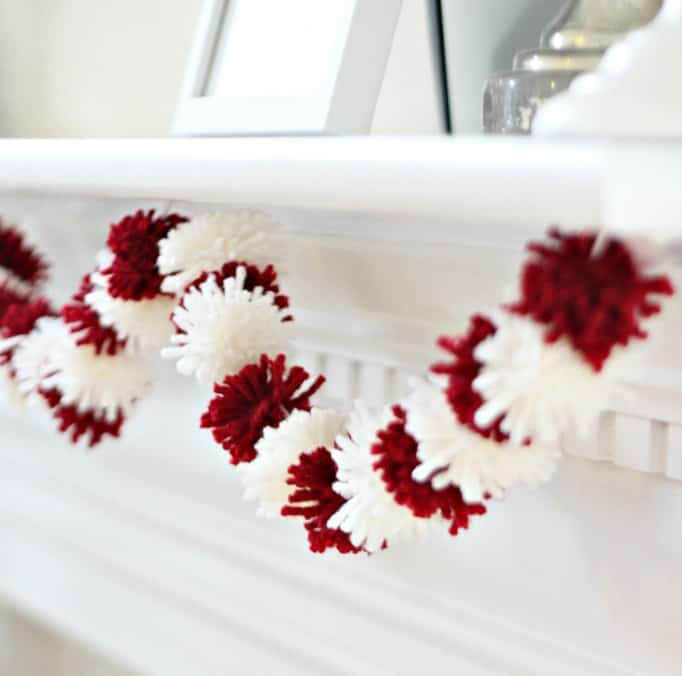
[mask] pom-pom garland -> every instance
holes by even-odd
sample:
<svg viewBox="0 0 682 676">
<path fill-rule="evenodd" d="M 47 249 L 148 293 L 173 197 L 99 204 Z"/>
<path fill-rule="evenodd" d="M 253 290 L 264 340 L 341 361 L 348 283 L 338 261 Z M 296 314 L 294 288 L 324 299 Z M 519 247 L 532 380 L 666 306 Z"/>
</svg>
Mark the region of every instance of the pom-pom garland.
<svg viewBox="0 0 682 676">
<path fill-rule="evenodd" d="M 450 359 L 431 366 L 431 381 L 415 380 L 407 397 L 377 416 L 358 402 L 349 416 L 312 406 L 312 397 L 325 381 L 286 363 L 287 325 L 293 318 L 273 265 L 272 222 L 264 211 L 238 209 L 191 218 L 138 211 L 113 225 L 95 272 L 85 276 L 79 290 L 56 317 L 46 300 L 33 297 L 48 268 L 13 229 L 0 228 L 0 363 L 23 396 L 43 402 L 73 442 L 85 437 L 92 446 L 107 436 L 118 436 L 132 405 L 147 389 L 151 380 L 144 353 L 171 340 L 161 355 L 177 360 L 177 371 L 213 385 L 214 395 L 200 421 L 237 467 L 248 499 L 257 500 L 261 515 L 301 518 L 313 552 L 372 553 L 440 527 L 455 536 L 515 484 L 537 485 L 550 479 L 559 458 L 559 440 L 567 430 L 590 431 L 598 414 L 618 391 L 609 375 L 609 358 L 633 340 L 647 337 L 641 321 L 662 309 L 652 298 L 674 292 L 667 277 L 647 275 L 645 260 L 636 257 L 624 242 L 590 233 L 568 234 L 550 231 L 550 244 L 530 244 L 531 258 L 522 271 L 519 299 L 495 311 L 491 318 L 475 314 L 465 334 L 438 340 Z"/>
</svg>

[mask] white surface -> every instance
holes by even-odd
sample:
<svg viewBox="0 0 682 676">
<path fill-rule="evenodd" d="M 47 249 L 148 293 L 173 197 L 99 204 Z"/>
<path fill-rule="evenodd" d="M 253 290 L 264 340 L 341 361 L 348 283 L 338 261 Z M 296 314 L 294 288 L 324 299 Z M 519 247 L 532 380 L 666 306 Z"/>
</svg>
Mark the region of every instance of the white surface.
<svg viewBox="0 0 682 676">
<path fill-rule="evenodd" d="M 349 133 L 369 133 L 401 6 L 401 0 L 375 0 L 371 3 L 347 0 L 326 4 L 310 0 L 281 3 L 274 0 L 206 0 L 195 36 L 195 43 L 190 56 L 173 126 L 175 135 L 233 135 Z"/>
<path fill-rule="evenodd" d="M 666 0 L 660 14 L 646 27 L 632 33 L 623 41 L 610 48 L 596 71 L 575 79 L 569 89 L 543 106 L 534 120 L 533 133 L 541 135 L 566 135 L 641 138 L 674 138 L 678 140 L 682 137 L 682 89 L 679 84 L 679 74 L 682 67 L 682 0 Z"/>
</svg>

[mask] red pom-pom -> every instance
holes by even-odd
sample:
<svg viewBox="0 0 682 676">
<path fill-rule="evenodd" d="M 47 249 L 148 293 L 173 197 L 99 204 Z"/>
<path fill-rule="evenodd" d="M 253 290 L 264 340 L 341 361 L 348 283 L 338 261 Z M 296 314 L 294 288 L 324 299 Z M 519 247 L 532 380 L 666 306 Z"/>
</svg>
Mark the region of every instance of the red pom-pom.
<svg viewBox="0 0 682 676">
<path fill-rule="evenodd" d="M 262 354 L 259 364 L 251 364 L 244 367 L 235 375 L 227 376 L 222 384 L 216 384 L 213 389 L 217 396 L 210 402 L 208 409 L 201 417 L 201 428 L 212 428 L 214 439 L 230 453 L 232 464 L 251 461 L 257 456 L 255 445 L 261 437 L 265 427 L 276 427 L 295 409 L 310 411 L 310 398 L 324 383 L 324 377 L 320 376 L 304 391 L 298 392 L 310 375 L 301 366 L 294 366 L 286 373 L 285 355 L 279 355 L 273 360 Z"/>
<path fill-rule="evenodd" d="M 77 345 L 93 345 L 98 355 L 103 351 L 112 356 L 121 351 L 127 343 L 119 339 L 115 329 L 103 326 L 100 321 L 98 313 L 85 302 L 85 298 L 94 288 L 89 275 L 85 275 L 82 280 L 79 289 L 73 296 L 71 302 L 63 306 L 61 310 L 61 315 L 71 332 L 78 335 Z"/>
<path fill-rule="evenodd" d="M 331 486 L 336 481 L 337 467 L 328 449 L 321 447 L 312 452 L 301 454 L 298 463 L 290 467 L 287 483 L 298 488 L 288 498 L 289 505 L 282 507 L 282 516 L 302 516 L 305 520 L 305 527 L 308 532 L 309 546 L 312 552 L 322 553 L 329 548 L 335 548 L 343 554 L 361 552 L 362 548 L 353 547 L 348 534 L 340 530 L 327 528 L 328 519 L 345 503 L 344 498 L 335 492 Z"/>
<path fill-rule="evenodd" d="M 565 336 L 593 367 L 599 372 L 615 345 L 627 345 L 631 338 L 645 338 L 646 334 L 639 324 L 639 319 L 659 313 L 660 304 L 648 300 L 650 294 L 672 295 L 674 288 L 666 276 L 644 276 L 626 246 L 618 240 L 609 240 L 595 253 L 594 247 L 598 237 L 594 234 L 564 235 L 553 229 L 549 235 L 554 241 L 553 245 L 534 243 L 528 247 L 536 256 L 524 266 L 521 278 L 521 299 L 510 308 L 513 312 L 531 317 L 535 321 L 547 325 L 546 342 L 552 343 Z"/>
<path fill-rule="evenodd" d="M 451 522 L 449 532 L 455 536 L 460 528 L 467 529 L 471 516 L 486 514 L 486 507 L 480 503 L 469 504 L 465 502 L 459 488 L 454 486 L 438 491 L 434 490 L 430 482 L 418 483 L 412 477 L 412 472 L 419 463 L 417 455 L 417 441 L 405 430 L 406 414 L 402 408 L 397 406 L 392 410 L 397 418 L 378 434 L 378 441 L 372 448 L 372 453 L 380 457 L 373 467 L 380 472 L 384 482 L 398 504 L 408 507 L 417 517 L 428 518 L 438 513 L 445 519 Z"/>
<path fill-rule="evenodd" d="M 108 275 L 108 291 L 112 297 L 127 300 L 135 300 L 150 299 L 162 294 L 160 287 L 164 277 L 158 273 L 157 260 L 159 253 L 159 243 L 174 227 L 189 220 L 177 214 L 170 214 L 166 216 L 155 218 L 153 209 L 147 212 L 140 210 L 134 214 L 126 216 L 119 222 L 111 226 L 107 244 L 114 257 L 113 262 L 101 272 Z"/>
<path fill-rule="evenodd" d="M 459 338 L 441 337 L 437 344 L 454 357 L 454 361 L 446 363 L 437 363 L 430 368 L 433 373 L 446 376 L 448 380 L 445 392 L 448 401 L 461 424 L 483 436 L 499 442 L 505 441 L 508 437 L 500 428 L 503 416 L 484 429 L 477 426 L 474 420 L 475 413 L 484 402 L 483 398 L 473 388 L 473 382 L 479 374 L 482 365 L 474 358 L 474 352 L 477 346 L 496 332 L 496 327 L 487 317 L 476 315 L 471 318 L 468 332 Z"/>
<path fill-rule="evenodd" d="M 266 292 L 274 293 L 274 304 L 280 309 L 285 309 L 289 307 L 289 298 L 285 295 L 280 293 L 280 289 L 277 280 L 277 272 L 273 265 L 268 265 L 262 270 L 256 266 L 245 262 L 229 261 L 220 270 L 209 272 L 204 272 L 188 285 L 187 289 L 198 288 L 210 276 L 214 277 L 216 282 L 221 283 L 227 279 L 235 276 L 238 267 L 244 268 L 246 272 L 244 283 L 244 290 L 253 291 L 256 287 L 260 287 Z M 290 321 L 294 318 L 289 314 L 282 321 Z"/>
<path fill-rule="evenodd" d="M 89 435 L 88 444 L 91 448 L 100 443 L 104 436 L 119 437 L 124 418 L 123 412 L 119 411 L 115 420 L 111 421 L 91 410 L 83 412 L 73 405 L 61 405 L 61 393 L 55 389 L 39 390 L 48 405 L 53 411 L 53 415 L 59 422 L 59 432 L 66 432 L 70 430 L 70 436 L 72 443 L 77 443 L 82 436 Z"/>
<path fill-rule="evenodd" d="M 0 284 L 0 319 L 1 319 L 10 306 L 24 304 L 29 301 L 29 297 L 16 291 L 8 286 L 7 284 Z"/>
<path fill-rule="evenodd" d="M 19 279 L 33 287 L 47 278 L 48 264 L 32 247 L 26 244 L 22 235 L 14 228 L 0 225 L 0 266 L 9 271 Z"/>
<path fill-rule="evenodd" d="M 53 316 L 57 316 L 48 301 L 44 298 L 40 297 L 33 301 L 25 303 L 19 303 L 10 305 L 0 319 L 0 339 L 5 339 L 17 336 L 22 336 L 31 332 L 40 317 Z M 0 364 L 4 364 L 10 360 L 14 350 L 6 350 L 0 354 Z"/>
</svg>

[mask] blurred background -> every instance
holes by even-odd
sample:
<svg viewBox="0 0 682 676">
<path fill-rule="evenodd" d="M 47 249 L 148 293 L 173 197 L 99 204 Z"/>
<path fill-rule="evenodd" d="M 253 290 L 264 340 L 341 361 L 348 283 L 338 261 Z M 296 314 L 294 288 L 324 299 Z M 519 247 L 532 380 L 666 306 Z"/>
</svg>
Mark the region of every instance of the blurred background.
<svg viewBox="0 0 682 676">
<path fill-rule="evenodd" d="M 196 23 L 203 0 L 119 0 L 115 2 L 86 0 L 0 0 L 0 135 L 7 137 L 63 137 L 164 136 L 168 135 Z M 540 32 L 564 3 L 558 0 L 443 0 L 442 8 L 452 104 L 458 133 L 481 131 L 481 102 L 484 83 L 492 72 L 509 69 L 514 53 L 522 48 L 537 46 Z M 372 133 L 440 133 L 438 79 L 429 32 L 429 0 L 404 0 L 384 83 L 375 114 Z"/>
</svg>

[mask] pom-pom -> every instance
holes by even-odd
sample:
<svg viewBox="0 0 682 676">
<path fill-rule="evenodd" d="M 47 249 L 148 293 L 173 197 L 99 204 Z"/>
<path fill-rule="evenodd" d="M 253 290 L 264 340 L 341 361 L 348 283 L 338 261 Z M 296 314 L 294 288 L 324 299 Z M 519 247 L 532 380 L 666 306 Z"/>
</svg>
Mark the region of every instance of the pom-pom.
<svg viewBox="0 0 682 676">
<path fill-rule="evenodd" d="M 80 413 L 94 412 L 97 417 L 113 424 L 121 414 L 127 414 L 134 402 L 142 396 L 151 384 L 152 374 L 145 361 L 135 357 L 124 351 L 113 354 L 98 353 L 93 345 L 78 345 L 72 340 L 62 341 L 52 351 L 49 357 L 49 365 L 50 375 L 44 378 L 41 385 L 42 389 L 56 389 L 61 395 L 60 404 L 64 407 L 75 406 Z"/>
<path fill-rule="evenodd" d="M 335 528 L 330 528 L 328 524 L 329 519 L 344 504 L 344 498 L 333 489 L 337 473 L 337 467 L 328 449 L 321 447 L 312 452 L 302 454 L 298 462 L 290 467 L 287 483 L 297 489 L 288 498 L 288 504 L 281 509 L 282 516 L 304 517 L 310 550 L 316 553 L 322 553 L 331 548 L 335 548 L 342 554 L 361 552 L 362 548 L 353 545 L 347 533 Z"/>
<path fill-rule="evenodd" d="M 188 219 L 176 214 L 171 214 L 161 217 L 155 217 L 154 209 L 147 212 L 140 210 L 133 214 L 125 217 L 111 227 L 107 243 L 109 249 L 113 256 L 110 264 L 101 268 L 100 273 L 107 278 L 107 290 L 112 297 L 130 301 L 154 298 L 160 294 L 163 277 L 156 266 L 159 253 L 159 242 L 180 224 L 185 223 Z"/>
<path fill-rule="evenodd" d="M 283 322 L 287 313 L 275 305 L 273 292 L 265 292 L 258 286 L 252 292 L 244 289 L 246 271 L 244 267 L 238 267 L 235 277 L 228 278 L 219 285 L 211 275 L 197 287 L 189 288 L 173 315 L 173 321 L 179 331 L 170 340 L 176 345 L 162 349 L 162 357 L 178 359 L 177 368 L 180 373 L 187 375 L 195 374 L 199 382 L 221 382 L 226 375 L 237 372 L 247 364 L 257 361 L 262 354 L 280 353 L 285 347 L 288 333 Z"/>
<path fill-rule="evenodd" d="M 37 321 L 42 317 L 54 317 L 55 313 L 46 299 L 42 297 L 28 303 L 18 303 L 9 306 L 0 319 L 0 364 L 5 364 L 11 360 L 14 352 L 22 337 L 30 333 L 35 326 Z"/>
<path fill-rule="evenodd" d="M 379 473 L 373 466 L 377 458 L 372 453 L 372 448 L 378 440 L 377 433 L 393 420 L 392 410 L 388 407 L 381 416 L 374 416 L 358 401 L 350 415 L 345 434 L 338 435 L 335 448 L 330 448 L 331 454 L 337 466 L 337 481 L 332 488 L 346 500 L 331 517 L 327 525 L 333 529 L 340 529 L 348 533 L 352 544 L 372 554 L 386 545 L 408 540 L 424 533 L 430 524 L 429 520 L 416 518 L 410 509 L 397 503 L 387 489 Z"/>
<path fill-rule="evenodd" d="M 135 301 L 112 297 L 105 288 L 99 287 L 88 293 L 85 299 L 87 304 L 98 314 L 100 326 L 114 330 L 119 340 L 126 342 L 129 348 L 138 351 L 157 349 L 166 344 L 173 332 L 173 326 L 170 317 L 177 304 L 176 298 L 163 294 L 153 298 Z"/>
<path fill-rule="evenodd" d="M 29 295 L 22 294 L 14 290 L 4 283 L 0 283 L 0 319 L 11 305 L 26 304 L 30 299 Z"/>
<path fill-rule="evenodd" d="M 212 428 L 214 440 L 230 453 L 232 464 L 252 461 L 256 456 L 255 445 L 266 427 L 276 428 L 293 410 L 311 410 L 310 398 L 325 381 L 321 375 L 306 390 L 301 390 L 309 374 L 301 367 L 294 365 L 287 374 L 284 354 L 273 360 L 266 355 L 262 355 L 258 364 L 250 364 L 244 367 L 237 374 L 226 377 L 222 384 L 215 384 L 214 391 L 217 396 L 210 402 L 208 409 L 201 417 L 201 428 Z"/>
<path fill-rule="evenodd" d="M 430 482 L 434 489 L 439 491 L 449 486 L 457 486 L 467 504 L 480 502 L 488 496 L 497 498 L 502 497 L 506 489 L 514 484 L 522 482 L 534 486 L 549 479 L 553 472 L 560 452 L 555 448 L 537 444 L 514 445 L 509 442 L 497 442 L 480 436 L 459 423 L 453 416 L 443 393 L 437 386 L 421 381 L 415 381 L 411 392 L 403 403 L 406 413 L 406 432 L 417 441 L 417 455 L 419 462 L 412 471 L 412 479 L 421 482 Z"/>
<path fill-rule="evenodd" d="M 508 437 L 500 428 L 501 419 L 493 421 L 486 427 L 480 427 L 475 420 L 475 413 L 483 403 L 482 397 L 473 387 L 473 382 L 479 374 L 481 365 L 474 355 L 476 347 L 495 333 L 496 327 L 488 318 L 478 315 L 471 317 L 468 333 L 458 338 L 441 337 L 437 344 L 455 358 L 452 362 L 435 364 L 431 369 L 434 374 L 445 376 L 447 380 L 445 392 L 449 403 L 459 422 L 478 434 L 496 441 L 503 441 Z"/>
<path fill-rule="evenodd" d="M 113 355 L 125 348 L 125 343 L 113 328 L 103 325 L 97 312 L 85 300 L 94 289 L 90 274 L 82 278 L 79 290 L 74 295 L 71 302 L 62 307 L 61 314 L 62 318 L 76 338 L 76 344 L 80 346 L 92 346 L 97 354 L 104 352 L 109 355 Z"/>
<path fill-rule="evenodd" d="M 261 439 L 256 445 L 257 456 L 252 462 L 239 464 L 239 469 L 244 481 L 246 498 L 259 500 L 259 513 L 268 516 L 277 516 L 286 504 L 291 490 L 287 482 L 289 466 L 297 463 L 301 454 L 310 452 L 321 447 L 330 447 L 343 428 L 345 417 L 332 411 L 313 408 L 311 411 L 296 410 L 276 428 L 265 428 Z"/>
<path fill-rule="evenodd" d="M 171 231 L 165 239 L 160 242 L 158 265 L 160 272 L 166 276 L 162 287 L 165 292 L 180 293 L 202 273 L 220 270 L 227 261 L 247 261 L 258 266 L 274 261 L 273 249 L 264 231 L 271 231 L 276 227 L 267 213 L 258 210 L 234 209 L 218 213 L 199 216 Z"/>
<path fill-rule="evenodd" d="M 419 463 L 417 454 L 418 446 L 417 441 L 407 432 L 405 427 L 406 417 L 404 410 L 397 405 L 393 410 L 395 418 L 386 428 L 378 432 L 378 442 L 373 445 L 372 452 L 377 458 L 374 467 L 380 472 L 388 491 L 392 493 L 396 502 L 409 508 L 417 518 L 428 518 L 437 515 L 450 522 L 449 534 L 456 535 L 460 529 L 468 528 L 470 516 L 485 514 L 486 509 L 483 504 L 466 502 L 459 488 L 453 485 L 436 491 L 430 483 L 420 483 L 414 480 L 413 472 Z"/>
<path fill-rule="evenodd" d="M 600 370 L 616 344 L 626 346 L 632 338 L 645 338 L 647 334 L 640 325 L 640 320 L 660 312 L 660 305 L 650 300 L 651 294 L 672 295 L 673 287 L 667 276 L 644 276 L 630 252 L 622 242 L 611 238 L 602 245 L 597 245 L 597 234 L 564 235 L 553 229 L 550 234 L 554 244 L 533 243 L 528 247 L 535 257 L 524 266 L 521 279 L 521 299 L 510 307 L 513 312 L 530 317 L 546 327 L 545 340 L 551 344 L 564 337 L 579 351 L 595 370 Z"/>
<path fill-rule="evenodd" d="M 12 366 L 19 391 L 29 398 L 39 391 L 45 378 L 53 374 L 54 368 L 52 357 L 55 352 L 67 349 L 73 341 L 68 329 L 60 318 L 43 317 L 38 319 L 32 331 L 18 340 L 12 356 Z"/>
<path fill-rule="evenodd" d="M 602 373 L 595 372 L 583 357 L 564 338 L 548 345 L 544 339 L 544 327 L 525 317 L 507 315 L 499 319 L 497 333 L 477 346 L 474 357 L 483 365 L 472 386 L 486 402 L 476 411 L 475 422 L 483 428 L 503 416 L 500 428 L 510 436 L 513 443 L 518 444 L 529 438 L 542 443 L 558 443 L 562 434 L 570 429 L 576 430 L 583 438 L 588 436 L 601 412 L 617 392 L 617 387 Z"/>
<path fill-rule="evenodd" d="M 32 247 L 26 243 L 24 238 L 15 228 L 6 226 L 0 225 L 0 268 L 4 269 L 5 274 L 0 279 L 8 287 L 16 286 L 15 291 L 21 295 L 26 295 L 39 286 L 47 277 L 48 265 L 41 255 Z"/>
<path fill-rule="evenodd" d="M 199 288 L 203 282 L 211 275 L 219 285 L 228 278 L 235 277 L 239 268 L 243 268 L 245 272 L 244 283 L 244 290 L 253 291 L 259 287 L 265 292 L 272 293 L 274 304 L 281 310 L 289 308 L 289 298 L 285 295 L 280 293 L 280 289 L 277 280 L 277 273 L 273 265 L 268 265 L 262 269 L 254 265 L 245 262 L 231 261 L 215 272 L 204 272 L 187 287 L 189 288 Z M 290 321 L 294 317 L 288 316 L 284 317 L 283 321 Z"/>
<path fill-rule="evenodd" d="M 59 431 L 63 433 L 68 432 L 72 443 L 77 443 L 81 437 L 88 436 L 88 444 L 91 448 L 100 443 L 104 436 L 119 437 L 124 419 L 124 414 L 120 410 L 113 419 L 102 413 L 91 410 L 81 411 L 76 405 L 61 405 L 61 393 L 55 389 L 41 390 L 40 393 L 50 409 L 52 409 L 54 418 L 59 422 Z"/>
</svg>

